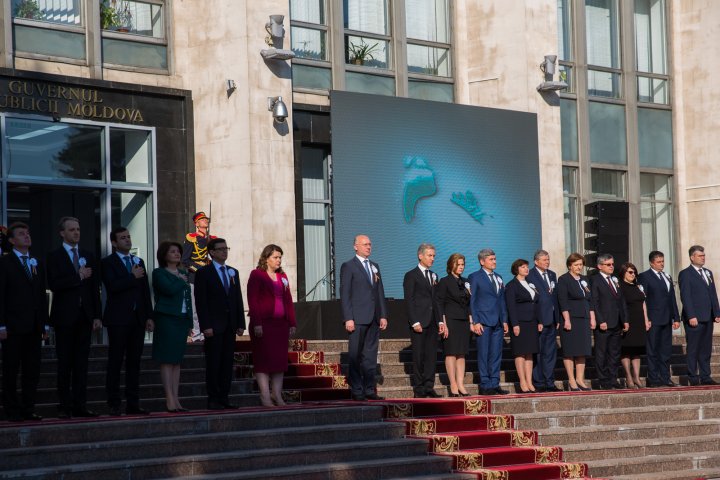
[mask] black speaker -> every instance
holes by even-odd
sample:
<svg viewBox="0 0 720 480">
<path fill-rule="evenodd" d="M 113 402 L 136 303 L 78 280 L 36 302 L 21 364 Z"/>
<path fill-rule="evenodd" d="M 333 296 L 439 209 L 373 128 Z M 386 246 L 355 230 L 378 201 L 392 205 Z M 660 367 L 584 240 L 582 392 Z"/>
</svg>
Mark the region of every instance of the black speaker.
<svg viewBox="0 0 720 480">
<path fill-rule="evenodd" d="M 584 242 L 586 267 L 594 269 L 596 267 L 598 254 L 612 254 L 615 260 L 616 270 L 622 264 L 628 261 L 629 255 L 629 202 L 598 201 L 585 205 L 584 212 L 587 218 L 584 224 L 585 228 L 585 237 Z"/>
</svg>

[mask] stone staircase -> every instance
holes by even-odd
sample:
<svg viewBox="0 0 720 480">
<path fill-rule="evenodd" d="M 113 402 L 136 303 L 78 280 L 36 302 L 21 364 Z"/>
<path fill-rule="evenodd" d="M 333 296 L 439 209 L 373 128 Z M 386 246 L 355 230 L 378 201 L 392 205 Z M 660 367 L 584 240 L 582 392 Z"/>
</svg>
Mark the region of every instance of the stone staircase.
<svg viewBox="0 0 720 480">
<path fill-rule="evenodd" d="M 382 406 L 351 405 L 347 406 L 298 406 L 281 409 L 246 408 L 242 411 L 177 415 L 163 414 L 140 418 L 116 418 L 88 421 L 46 422 L 0 428 L 1 479 L 35 479 L 91 480 L 187 478 L 198 479 L 267 479 L 318 480 L 411 478 L 436 480 L 469 478 L 450 473 L 451 459 L 427 455 L 427 440 L 405 438 L 403 425 L 382 421 Z"/>
</svg>

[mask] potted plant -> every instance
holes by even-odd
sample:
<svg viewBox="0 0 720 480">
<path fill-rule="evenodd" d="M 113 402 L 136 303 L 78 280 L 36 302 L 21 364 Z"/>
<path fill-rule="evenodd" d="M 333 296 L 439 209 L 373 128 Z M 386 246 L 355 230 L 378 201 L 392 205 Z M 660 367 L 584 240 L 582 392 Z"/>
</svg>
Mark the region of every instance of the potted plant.
<svg viewBox="0 0 720 480">
<path fill-rule="evenodd" d="M 40 9 L 38 4 L 36 0 L 23 0 L 15 7 L 14 17 L 18 18 L 22 18 L 38 20 L 42 20 L 44 16 L 44 11 Z"/>
<path fill-rule="evenodd" d="M 350 41 L 348 51 L 350 59 L 350 62 L 356 65 L 364 65 L 366 61 L 374 59 L 373 53 L 379 49 L 379 44 L 377 43 L 370 45 L 361 39 L 360 43 L 356 44 Z"/>
<path fill-rule="evenodd" d="M 109 29 L 116 30 L 120 32 L 128 32 L 132 27 L 132 14 L 128 3 L 121 0 L 100 0 L 100 5 L 101 27 L 104 29 Z"/>
</svg>

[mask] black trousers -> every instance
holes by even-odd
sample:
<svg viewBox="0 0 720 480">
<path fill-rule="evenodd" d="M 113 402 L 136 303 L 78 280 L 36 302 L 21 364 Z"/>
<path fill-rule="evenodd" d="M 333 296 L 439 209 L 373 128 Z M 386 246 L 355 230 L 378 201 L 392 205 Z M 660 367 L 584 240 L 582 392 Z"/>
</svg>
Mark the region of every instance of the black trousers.
<svg viewBox="0 0 720 480">
<path fill-rule="evenodd" d="M 712 321 L 701 323 L 700 321 L 696 327 L 690 327 L 688 323 L 684 323 L 687 343 L 687 358 L 688 376 L 690 384 L 694 384 L 711 379 L 710 361 L 712 350 L 712 342 L 714 322 Z"/>
<path fill-rule="evenodd" d="M 664 325 L 658 325 L 653 322 L 651 328 L 648 330 L 646 338 L 646 352 L 648 365 L 647 382 L 652 385 L 666 385 L 671 381 L 670 360 L 672 352 L 672 323 L 668 323 Z"/>
<path fill-rule="evenodd" d="M 88 365 L 92 328 L 92 321 L 80 310 L 77 319 L 72 326 L 55 326 L 56 353 L 58 362 L 57 373 L 57 386 L 60 408 L 64 410 L 81 409 L 86 408 L 86 398 Z"/>
<path fill-rule="evenodd" d="M 349 378 L 352 395 L 369 395 L 375 393 L 377 361 L 377 355 L 379 343 L 379 322 L 376 318 L 370 324 L 362 325 L 355 323 L 355 330 L 349 334 L 349 344 L 348 348 L 349 366 Z"/>
<path fill-rule="evenodd" d="M 438 327 L 435 322 L 431 322 L 429 326 L 423 328 L 421 333 L 416 333 L 412 328 L 410 333 L 413 363 L 412 385 L 415 394 L 424 395 L 434 390 L 438 344 Z"/>
<path fill-rule="evenodd" d="M 34 409 L 36 393 L 40 375 L 42 335 L 36 333 L 31 334 L 8 334 L 8 338 L 2 341 L 2 397 L 4 409 L 7 416 L 19 416 L 25 414 L 32 413 Z M 21 383 L 22 395 L 18 399 L 17 388 L 17 376 L 22 371 Z"/>
<path fill-rule="evenodd" d="M 121 403 L 120 380 L 123 361 L 125 361 L 125 396 L 128 408 L 134 408 L 139 407 L 139 386 L 140 364 L 144 345 L 145 325 L 136 318 L 132 325 L 112 325 L 107 327 L 109 345 L 106 383 L 107 403 L 112 407 L 119 407 Z"/>
<path fill-rule="evenodd" d="M 602 388 L 607 388 L 617 383 L 617 373 L 620 362 L 621 353 L 622 331 L 622 325 L 617 326 L 603 331 L 596 327 L 594 334 L 595 344 L 595 362 L 599 381 Z"/>
<path fill-rule="evenodd" d="M 235 330 L 229 328 L 224 332 L 219 334 L 217 333 L 211 337 L 205 336 L 204 343 L 204 347 L 206 366 L 206 387 L 208 398 L 208 402 L 214 402 L 222 404 L 227 404 L 232 382 L 233 372 L 235 341 Z"/>
<path fill-rule="evenodd" d="M 557 356 L 557 333 L 556 324 L 544 325 L 542 331 L 539 336 L 539 348 L 533 370 L 532 377 L 533 385 L 540 387 L 551 387 L 555 386 L 554 372 Z"/>
</svg>

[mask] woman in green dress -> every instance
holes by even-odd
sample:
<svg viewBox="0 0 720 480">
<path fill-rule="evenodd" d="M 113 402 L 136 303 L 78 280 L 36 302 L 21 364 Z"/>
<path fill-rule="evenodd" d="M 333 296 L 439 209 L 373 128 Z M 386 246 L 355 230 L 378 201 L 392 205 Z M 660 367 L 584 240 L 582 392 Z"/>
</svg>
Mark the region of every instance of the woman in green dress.
<svg viewBox="0 0 720 480">
<path fill-rule="evenodd" d="M 180 376 L 180 366 L 186 349 L 186 340 L 192 329 L 192 309 L 190 288 L 186 271 L 179 268 L 182 257 L 182 246 L 178 243 L 165 241 L 158 247 L 157 258 L 160 267 L 153 271 L 152 280 L 155 302 L 154 314 L 155 326 L 153 337 L 153 359 L 160 363 L 161 378 L 165 393 L 167 411 L 171 413 L 188 411 L 180 405 L 178 395 Z"/>
</svg>

